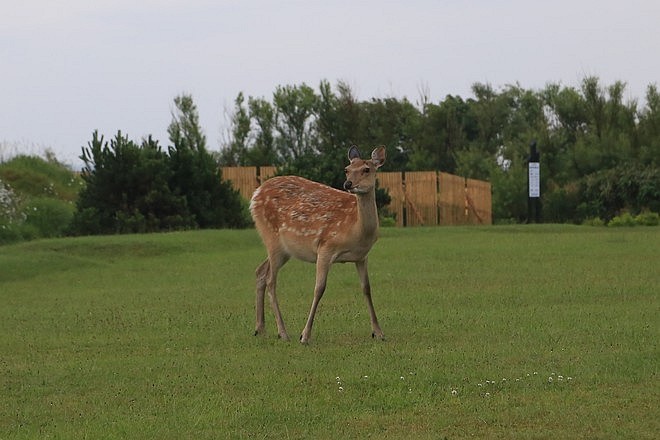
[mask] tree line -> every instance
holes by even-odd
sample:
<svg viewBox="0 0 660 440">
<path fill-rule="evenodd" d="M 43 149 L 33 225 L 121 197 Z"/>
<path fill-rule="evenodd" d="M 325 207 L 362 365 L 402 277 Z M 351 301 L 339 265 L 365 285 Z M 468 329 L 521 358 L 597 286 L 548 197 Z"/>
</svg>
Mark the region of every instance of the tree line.
<svg viewBox="0 0 660 440">
<path fill-rule="evenodd" d="M 644 105 L 625 99 L 626 84 L 619 81 L 604 87 L 597 77 L 585 77 L 578 88 L 549 83 L 543 90 L 528 90 L 516 84 L 496 89 L 488 84 L 474 83 L 471 98 L 449 95 L 436 104 L 423 95 L 414 104 L 406 98 L 376 98 L 360 102 L 346 83 L 340 81 L 334 86 L 323 80 L 316 89 L 305 84 L 278 86 L 270 99 L 238 94 L 231 112 L 229 134 L 219 155 L 220 164 L 228 166 L 277 165 L 282 173 L 294 173 L 337 187 L 341 187 L 346 148 L 353 144 L 368 149 L 375 145 L 387 145 L 388 151 L 387 171 L 437 170 L 489 181 L 493 188 L 493 212 L 495 221 L 525 221 L 527 214 L 527 165 L 530 142 L 536 141 L 541 155 L 541 189 L 544 221 L 581 222 L 589 218 L 609 219 L 622 212 L 660 211 L 660 96 L 656 85 L 648 85 Z"/>
<path fill-rule="evenodd" d="M 220 166 L 276 165 L 279 173 L 300 175 L 338 188 L 342 187 L 347 148 L 354 143 L 366 151 L 379 144 L 388 147 L 385 171 L 437 170 L 492 182 L 493 194 L 493 217 L 496 222 L 525 222 L 527 215 L 527 166 L 529 143 L 535 140 L 541 153 L 541 190 L 544 221 L 577 223 L 596 218 L 607 221 L 624 211 L 634 215 L 644 211 L 660 212 L 660 95 L 655 85 L 648 86 L 644 105 L 624 100 L 625 82 L 602 87 L 597 77 L 586 77 L 578 88 L 550 84 L 541 90 L 530 90 L 511 84 L 498 89 L 477 82 L 472 88 L 473 98 L 449 95 L 436 104 L 423 95 L 415 105 L 406 98 L 376 98 L 360 102 L 346 83 L 321 81 L 317 89 L 304 84 L 277 87 L 270 99 L 237 94 L 230 116 L 229 135 L 215 156 L 208 150 L 206 137 L 200 128 L 198 110 L 189 94 L 175 97 L 175 110 L 168 131 L 170 145 L 165 150 L 151 136 L 137 143 L 119 132 L 108 142 L 97 131 L 82 152 L 84 185 L 79 195 L 69 231 L 74 234 L 141 232 L 197 228 L 246 227 L 250 222 L 247 204 L 221 175 Z M 381 189 L 377 194 L 379 206 L 386 205 L 389 198 Z"/>
</svg>

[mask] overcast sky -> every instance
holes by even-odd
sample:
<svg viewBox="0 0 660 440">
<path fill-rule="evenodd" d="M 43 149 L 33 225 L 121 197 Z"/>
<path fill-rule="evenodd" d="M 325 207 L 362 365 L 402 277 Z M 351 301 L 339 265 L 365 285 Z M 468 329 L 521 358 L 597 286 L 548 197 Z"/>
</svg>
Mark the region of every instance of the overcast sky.
<svg viewBox="0 0 660 440">
<path fill-rule="evenodd" d="M 240 90 L 246 95 L 270 98 L 277 85 L 307 84 L 316 88 L 321 79 L 346 81 L 361 100 L 394 96 L 417 101 L 422 88 L 436 103 L 448 94 L 470 97 L 473 82 L 489 83 L 497 88 L 518 82 L 524 88 L 542 89 L 550 81 L 577 87 L 584 76 L 597 75 L 605 86 L 617 80 L 627 81 L 627 98 L 643 101 L 647 85 L 660 82 L 660 0 L 564 0 L 542 1 L 518 0 L 299 1 L 141 0 L 26 0 L 1 2 L 0 11 L 0 157 L 9 153 L 39 153 L 50 147 L 60 160 L 78 167 L 81 147 L 86 145 L 96 128 L 109 139 L 120 129 L 136 141 L 151 133 L 165 147 L 175 95 L 192 93 L 211 150 L 218 150 L 227 124 L 226 114 Z"/>
</svg>

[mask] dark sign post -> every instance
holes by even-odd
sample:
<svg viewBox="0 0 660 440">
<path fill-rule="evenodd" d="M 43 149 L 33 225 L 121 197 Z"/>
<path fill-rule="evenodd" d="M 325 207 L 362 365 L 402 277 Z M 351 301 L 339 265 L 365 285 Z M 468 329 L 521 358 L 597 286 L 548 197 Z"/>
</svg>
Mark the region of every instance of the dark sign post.
<svg viewBox="0 0 660 440">
<path fill-rule="evenodd" d="M 537 150 L 537 145 L 535 140 L 530 143 L 530 154 L 528 164 L 528 222 L 540 223 L 541 219 L 540 186 L 540 154 Z"/>
</svg>

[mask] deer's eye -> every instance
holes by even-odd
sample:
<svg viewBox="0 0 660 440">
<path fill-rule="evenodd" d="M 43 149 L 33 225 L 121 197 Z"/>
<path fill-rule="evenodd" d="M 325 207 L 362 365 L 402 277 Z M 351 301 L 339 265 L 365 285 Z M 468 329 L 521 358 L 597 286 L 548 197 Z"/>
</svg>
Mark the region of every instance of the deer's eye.
<svg viewBox="0 0 660 440">
<path fill-rule="evenodd" d="M 369 173 L 370 172 L 370 168 L 364 168 L 363 172 L 365 173 Z"/>
<path fill-rule="evenodd" d="M 348 174 L 348 169 L 346 169 L 344 170 L 345 174 Z"/>
</svg>

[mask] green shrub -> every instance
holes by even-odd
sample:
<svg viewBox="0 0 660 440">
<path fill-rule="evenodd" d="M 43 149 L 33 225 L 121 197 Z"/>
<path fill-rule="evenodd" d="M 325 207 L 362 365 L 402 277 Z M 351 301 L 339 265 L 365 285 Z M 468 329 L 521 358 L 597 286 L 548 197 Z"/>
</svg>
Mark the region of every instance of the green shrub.
<svg viewBox="0 0 660 440">
<path fill-rule="evenodd" d="M 647 212 L 649 211 L 641 213 L 635 217 L 635 221 L 638 225 L 645 226 L 656 226 L 660 224 L 660 215 L 655 212 Z"/>
<path fill-rule="evenodd" d="M 25 226 L 34 228 L 38 237 L 55 237 L 62 236 L 69 228 L 75 209 L 71 203 L 56 199 L 44 197 L 31 198 L 24 208 L 25 217 Z"/>
<path fill-rule="evenodd" d="M 579 221 L 577 216 L 578 212 L 579 195 L 576 185 L 567 185 L 563 187 L 557 187 L 553 186 L 547 189 L 542 198 L 543 212 L 543 217 L 544 221 L 549 222 L 560 223 L 568 221 Z"/>
<path fill-rule="evenodd" d="M 608 224 L 608 226 L 613 227 L 631 227 L 636 226 L 635 219 L 630 213 L 626 212 L 618 216 L 615 216 Z"/>
<path fill-rule="evenodd" d="M 634 212 L 639 212 L 645 209 L 654 212 L 660 211 L 660 168 L 650 165 L 643 166 L 632 162 L 622 164 L 614 168 L 598 171 L 584 177 L 580 182 L 580 189 L 581 203 L 578 207 L 579 214 L 586 218 L 590 217 L 613 218 L 617 213 L 627 210 Z M 621 219 L 614 223 L 619 225 Z M 631 219 L 625 219 L 628 223 Z"/>
<path fill-rule="evenodd" d="M 658 213 L 647 211 L 645 211 L 634 217 L 629 213 L 627 212 L 615 217 L 609 222 L 608 226 L 617 227 L 625 226 L 630 227 L 639 225 L 642 226 L 657 226 L 660 222 L 660 216 Z"/>
<path fill-rule="evenodd" d="M 75 201 L 82 184 L 81 177 L 64 165 L 60 163 L 52 157 L 46 159 L 36 156 L 20 155 L 0 164 L 0 179 L 10 184 L 17 193 L 27 196 L 56 198 L 71 201 Z"/>
<path fill-rule="evenodd" d="M 7 244 L 19 241 L 22 239 L 20 228 L 17 224 L 7 223 L 0 221 L 0 245 Z"/>
<path fill-rule="evenodd" d="M 386 217 L 381 217 L 380 222 L 380 226 L 383 227 L 395 227 L 396 225 L 396 219 L 392 216 L 384 216 Z"/>
<path fill-rule="evenodd" d="M 101 220 L 98 209 L 94 207 L 87 207 L 83 208 L 78 208 L 72 219 L 68 233 L 72 235 L 91 235 L 98 234 L 102 228 L 101 224 Z"/>
<path fill-rule="evenodd" d="M 596 218 L 589 218 L 584 220 L 582 224 L 588 226 L 600 227 L 605 226 L 605 222 L 600 218 L 598 217 L 594 217 Z"/>
</svg>

